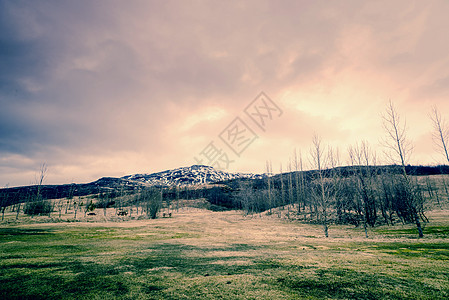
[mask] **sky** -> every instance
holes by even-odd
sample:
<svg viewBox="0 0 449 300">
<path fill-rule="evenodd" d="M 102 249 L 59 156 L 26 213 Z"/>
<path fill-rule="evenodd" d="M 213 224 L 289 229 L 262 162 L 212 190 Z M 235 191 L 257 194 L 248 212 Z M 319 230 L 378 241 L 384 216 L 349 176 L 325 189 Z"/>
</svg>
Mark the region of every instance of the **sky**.
<svg viewBox="0 0 449 300">
<path fill-rule="evenodd" d="M 406 124 L 407 135 L 414 147 L 411 164 L 444 164 L 444 157 L 438 153 L 432 139 L 432 124 L 429 116 L 432 106 L 436 106 L 444 118 L 449 118 L 449 1 L 356 1 L 263 1 L 124 1 L 104 0 L 92 1 L 0 0 L 0 187 L 34 184 L 41 165 L 45 163 L 48 168 L 45 183 L 54 184 L 90 182 L 104 176 L 116 177 L 138 173 L 150 173 L 199 163 L 213 165 L 231 172 L 264 172 L 267 159 L 272 162 L 273 172 L 286 171 L 295 151 L 302 154 L 305 169 L 311 168 L 309 156 L 313 135 L 319 136 L 323 144 L 339 149 L 341 164 L 348 164 L 347 147 L 366 140 L 378 155 L 378 163 L 390 163 L 384 154 L 382 116 L 390 99 Z"/>
</svg>

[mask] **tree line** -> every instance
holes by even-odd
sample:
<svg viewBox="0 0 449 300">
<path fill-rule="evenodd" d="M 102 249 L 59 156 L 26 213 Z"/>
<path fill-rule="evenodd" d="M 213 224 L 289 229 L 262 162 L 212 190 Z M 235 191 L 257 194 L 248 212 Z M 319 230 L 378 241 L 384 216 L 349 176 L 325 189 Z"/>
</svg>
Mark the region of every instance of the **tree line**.
<svg viewBox="0 0 449 300">
<path fill-rule="evenodd" d="M 241 183 L 238 199 L 241 206 L 247 213 L 265 211 L 276 207 L 295 204 L 298 215 L 302 215 L 304 220 L 315 221 L 323 225 L 324 236 L 328 237 L 329 224 L 333 223 L 363 225 L 367 237 L 368 235 L 368 226 L 374 227 L 378 224 L 415 223 L 419 237 L 424 237 L 422 222 L 428 222 L 425 212 L 426 191 L 433 197 L 433 189 L 428 179 L 426 185 L 420 184 L 408 162 L 414 146 L 407 136 L 407 126 L 390 100 L 382 117 L 385 137 L 382 142 L 387 158 L 396 165 L 389 167 L 377 167 L 377 155 L 366 141 L 348 147 L 349 166 L 342 169 L 339 150 L 324 145 L 319 135 L 314 135 L 308 158 L 313 172 L 304 173 L 302 154 L 298 157 L 295 150 L 293 161 L 290 159 L 288 166 L 289 172 L 284 174 L 280 165 L 280 173 L 276 178 L 268 176 L 265 184 Z M 433 135 L 435 144 L 448 162 L 449 127 L 435 106 L 430 115 L 434 128 Z M 446 179 L 442 178 L 441 183 L 448 197 Z M 266 163 L 267 174 L 272 174 L 271 162 Z M 434 168 L 443 172 L 447 171 L 447 165 Z M 292 165 L 296 172 L 291 172 Z"/>
</svg>

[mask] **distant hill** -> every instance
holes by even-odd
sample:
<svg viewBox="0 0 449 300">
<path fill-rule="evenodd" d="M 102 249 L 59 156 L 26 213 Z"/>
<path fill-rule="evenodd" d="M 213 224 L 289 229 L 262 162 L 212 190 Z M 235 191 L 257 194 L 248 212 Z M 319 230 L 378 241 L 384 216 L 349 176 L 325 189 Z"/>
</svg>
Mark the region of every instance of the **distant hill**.
<svg viewBox="0 0 449 300">
<path fill-rule="evenodd" d="M 213 167 L 204 165 L 194 165 L 189 167 L 185 167 L 149 174 L 138 174 L 125 176 L 121 179 L 136 181 L 146 184 L 161 186 L 174 186 L 172 185 L 181 186 L 190 185 L 207 184 L 243 178 L 250 179 L 263 179 L 266 175 L 247 173 L 231 173 L 214 169 Z"/>
<path fill-rule="evenodd" d="M 227 184 L 231 187 L 236 188 L 240 180 L 253 180 L 260 181 L 268 176 L 264 174 L 240 173 L 233 173 L 217 170 L 210 166 L 200 165 L 193 165 L 189 167 L 185 167 L 154 173 L 128 175 L 120 178 L 104 177 L 90 183 L 81 184 L 45 185 L 41 186 L 41 196 L 45 199 L 54 199 L 75 196 L 83 196 L 107 192 L 114 194 L 119 194 L 123 192 L 130 193 L 134 192 L 145 186 L 169 187 L 174 186 L 186 187 L 191 186 L 200 186 L 219 183 Z M 0 206 L 5 206 L 34 199 L 37 192 L 37 185 L 28 186 L 0 189 Z M 444 174 L 449 174 L 449 166 L 407 166 L 407 173 L 418 176 Z M 397 174 L 401 172 L 400 166 L 390 165 L 372 167 L 376 173 L 387 172 Z M 354 173 L 354 167 L 348 166 L 337 168 L 341 176 L 346 177 Z M 317 171 L 304 171 L 306 177 L 311 176 Z M 275 180 L 279 180 L 279 174 L 273 176 Z"/>
<path fill-rule="evenodd" d="M 75 196 L 82 196 L 107 192 L 111 193 L 132 192 L 137 190 L 145 186 L 156 186 L 160 187 L 179 186 L 195 186 L 207 184 L 212 184 L 223 181 L 239 179 L 262 179 L 265 175 L 246 173 L 231 173 L 214 169 L 213 167 L 202 165 L 194 165 L 189 167 L 185 167 L 154 173 L 128 175 L 120 178 L 104 177 L 90 183 L 82 184 L 46 185 L 41 186 L 41 195 L 43 199 L 54 199 Z M 2 201 L 8 205 L 21 202 L 27 201 L 35 196 L 37 192 L 37 185 L 0 189 L 0 206 L 2 206 Z"/>
</svg>

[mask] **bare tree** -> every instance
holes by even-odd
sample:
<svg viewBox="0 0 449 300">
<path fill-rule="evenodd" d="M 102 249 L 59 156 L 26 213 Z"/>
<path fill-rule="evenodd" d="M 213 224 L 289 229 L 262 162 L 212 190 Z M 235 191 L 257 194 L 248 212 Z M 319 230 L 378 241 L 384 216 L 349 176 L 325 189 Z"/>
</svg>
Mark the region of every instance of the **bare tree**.
<svg viewBox="0 0 449 300">
<path fill-rule="evenodd" d="M 245 211 L 245 215 L 249 215 L 250 213 L 254 212 L 254 195 L 252 185 L 253 184 L 249 181 L 239 181 L 238 184 L 239 188 L 238 197 L 242 207 Z"/>
<path fill-rule="evenodd" d="M 291 159 L 289 159 L 288 172 L 288 210 L 287 215 L 289 219 L 290 217 L 290 208 L 293 203 L 293 187 L 292 168 L 292 164 Z"/>
<path fill-rule="evenodd" d="M 16 221 L 18 219 L 21 207 L 21 203 L 19 202 L 17 207 L 16 210 L 17 208 L 16 215 Z"/>
<path fill-rule="evenodd" d="M 61 218 L 63 207 L 64 209 L 64 205 L 65 203 L 63 199 L 60 199 L 57 203 L 57 207 L 59 215 L 59 218 Z"/>
<path fill-rule="evenodd" d="M 359 145 L 351 146 L 348 150 L 351 164 L 355 170 L 357 185 L 357 192 L 358 196 L 356 200 L 357 212 L 362 215 L 363 224 L 366 238 L 368 238 L 367 224 L 369 224 L 373 227 L 377 218 L 377 214 L 375 197 L 375 193 L 372 182 L 373 174 L 371 170 L 373 164 L 375 166 L 375 154 L 373 154 L 369 145 L 365 140 Z"/>
<path fill-rule="evenodd" d="M 432 108 L 432 112 L 430 116 L 434 126 L 433 139 L 435 144 L 444 156 L 449 163 L 448 142 L 449 144 L 449 127 L 446 122 L 446 120 L 442 118 L 437 108 L 435 106 Z"/>
<path fill-rule="evenodd" d="M 73 205 L 74 211 L 74 219 L 76 219 L 77 212 L 80 205 L 81 199 L 81 197 L 78 197 L 78 202 L 74 201 Z"/>
<path fill-rule="evenodd" d="M 4 218 L 5 212 L 7 206 L 7 202 L 8 194 L 6 194 L 2 200 L 1 206 L 2 220 L 3 222 Z"/>
<path fill-rule="evenodd" d="M 273 204 L 272 193 L 272 166 L 271 161 L 268 161 L 267 159 L 266 164 L 267 182 L 268 189 L 267 194 L 268 192 L 268 201 L 269 213 L 271 216 Z"/>
<path fill-rule="evenodd" d="M 138 194 L 136 201 L 146 204 L 146 211 L 147 217 L 152 219 L 156 219 L 160 210 L 162 206 L 162 187 L 160 190 L 156 188 L 153 187 L 143 188 L 139 196 Z"/>
<path fill-rule="evenodd" d="M 306 202 L 306 195 L 305 182 L 303 166 L 303 161 L 302 154 L 300 151 L 299 156 L 299 162 L 296 151 L 295 149 L 294 157 L 295 161 L 296 179 L 296 196 L 298 204 L 298 213 L 302 212 L 301 211 L 301 204 L 303 204 L 305 210 Z"/>
<path fill-rule="evenodd" d="M 296 201 L 298 204 L 298 215 L 301 211 L 301 199 L 300 188 L 299 181 L 300 183 L 299 176 L 299 166 L 297 154 L 296 148 L 294 151 L 294 158 L 295 176 L 295 187 L 296 197 Z"/>
<path fill-rule="evenodd" d="M 314 201 L 320 209 L 320 213 L 321 215 L 320 219 L 323 226 L 323 230 L 326 238 L 328 237 L 328 208 L 331 200 L 327 196 L 327 191 L 328 186 L 326 184 L 323 172 L 325 167 L 327 163 L 323 148 L 321 144 L 321 138 L 315 134 L 313 137 L 313 144 L 310 152 L 312 163 L 317 172 L 316 176 L 313 197 L 314 195 Z"/>
<path fill-rule="evenodd" d="M 401 164 L 404 181 L 404 186 L 402 199 L 410 212 L 412 213 L 419 233 L 419 237 L 423 237 L 423 233 L 418 213 L 418 208 L 420 204 L 413 188 L 412 183 L 406 170 L 406 165 L 413 149 L 413 147 L 406 134 L 406 121 L 402 122 L 398 113 L 391 100 L 390 100 L 384 115 L 382 116 L 383 120 L 383 124 L 387 137 L 384 141 L 385 147 L 391 151 L 387 155 L 394 161 Z"/>
<path fill-rule="evenodd" d="M 92 200 L 88 201 L 90 200 L 87 200 L 85 205 L 84 208 L 84 217 L 86 217 L 88 211 L 93 210 L 92 207 L 93 209 L 93 204 Z"/>
<path fill-rule="evenodd" d="M 36 198 L 35 200 L 37 201 L 41 200 L 41 193 L 42 185 L 46 176 L 48 169 L 46 163 L 43 163 L 40 168 L 39 172 L 36 178 L 37 188 Z"/>
<path fill-rule="evenodd" d="M 67 197 L 67 203 L 65 211 L 65 214 L 67 214 L 70 206 L 70 204 L 73 198 L 75 190 L 75 185 L 73 182 L 70 186 L 69 191 L 69 193 Z"/>
<path fill-rule="evenodd" d="M 283 174 L 282 163 L 280 163 L 280 189 L 281 187 L 280 194 L 280 205 L 283 207 L 285 204 L 285 192 L 284 185 Z M 280 211 L 279 209 L 279 213 L 280 215 Z"/>
<path fill-rule="evenodd" d="M 5 193 L 3 193 L 2 192 L 1 197 L 2 195 L 0 204 L 2 215 L 2 221 L 4 220 L 4 216 L 6 208 L 8 205 L 8 199 L 9 195 L 8 191 L 5 191 Z M 9 185 L 9 184 L 10 183 L 6 184 L 5 189 L 8 189 Z"/>
<path fill-rule="evenodd" d="M 390 100 L 388 104 L 385 112 L 382 116 L 383 122 L 383 126 L 387 136 L 383 141 L 383 144 L 387 150 L 385 153 L 389 159 L 398 164 L 402 167 L 404 176 L 408 177 L 407 175 L 405 167 L 413 150 L 413 145 L 407 137 L 406 132 L 406 121 L 402 122 L 402 121 L 391 100 Z"/>
<path fill-rule="evenodd" d="M 37 173 L 35 178 L 36 186 L 36 194 L 28 198 L 28 200 L 24 206 L 24 212 L 29 215 L 33 216 L 42 214 L 50 216 L 50 215 L 53 210 L 54 202 L 43 201 L 41 193 L 43 184 L 47 173 L 47 167 L 46 163 L 43 163 L 40 168 L 38 173 Z M 16 218 L 19 217 L 17 213 Z M 19 207 L 20 210 L 20 204 Z"/>
<path fill-rule="evenodd" d="M 175 186 L 175 190 L 176 206 L 176 211 L 179 212 L 179 207 L 180 195 L 179 186 L 177 185 Z"/>
</svg>

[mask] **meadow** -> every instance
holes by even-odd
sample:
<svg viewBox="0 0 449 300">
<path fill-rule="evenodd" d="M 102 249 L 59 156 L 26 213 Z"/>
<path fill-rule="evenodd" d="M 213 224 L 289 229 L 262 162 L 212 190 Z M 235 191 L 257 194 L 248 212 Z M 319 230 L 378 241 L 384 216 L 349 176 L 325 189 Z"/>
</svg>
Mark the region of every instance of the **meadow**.
<svg viewBox="0 0 449 300">
<path fill-rule="evenodd" d="M 241 299 L 449 299 L 449 210 L 435 209 L 428 213 L 429 221 L 424 228 L 425 238 L 418 239 L 414 225 L 379 226 L 369 231 L 369 238 L 365 238 L 363 228 L 345 225 L 332 225 L 329 229 L 329 238 L 324 238 L 321 226 L 282 219 L 264 213 L 245 216 L 241 211 L 214 212 L 204 209 L 184 207 L 168 218 L 108 222 L 87 217 L 80 222 L 51 222 L 45 216 L 0 224 L 0 299 Z"/>
</svg>

